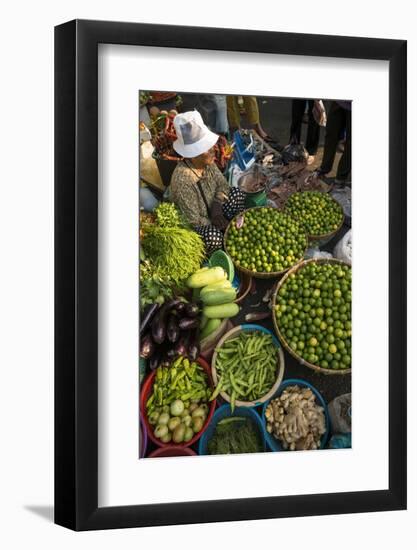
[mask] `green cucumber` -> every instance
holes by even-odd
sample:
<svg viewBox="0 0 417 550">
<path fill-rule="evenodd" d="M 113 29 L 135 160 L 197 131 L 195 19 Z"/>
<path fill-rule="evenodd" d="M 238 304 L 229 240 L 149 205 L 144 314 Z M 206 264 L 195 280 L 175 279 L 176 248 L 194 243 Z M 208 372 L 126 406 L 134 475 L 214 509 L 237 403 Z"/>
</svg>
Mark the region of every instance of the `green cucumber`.
<svg viewBox="0 0 417 550">
<path fill-rule="evenodd" d="M 222 288 L 232 288 L 232 285 L 228 279 L 224 280 L 222 280 L 204 287 L 200 290 L 201 295 L 203 295 L 207 292 L 208 292 Z"/>
<path fill-rule="evenodd" d="M 201 299 L 204 305 L 213 306 L 217 305 L 226 304 L 232 302 L 236 299 L 236 291 L 231 288 L 227 288 L 229 289 L 223 288 L 225 289 L 216 289 L 205 293 L 201 295 Z"/>
<path fill-rule="evenodd" d="M 199 288 L 204 287 L 213 283 L 227 279 L 227 275 L 223 268 L 217 266 L 212 268 L 194 273 L 188 279 L 186 284 L 190 288 Z"/>
<path fill-rule="evenodd" d="M 239 311 L 239 306 L 235 303 L 226 303 L 228 304 L 216 305 L 208 305 L 203 308 L 203 314 L 210 319 L 220 318 L 220 319 L 233 317 L 237 315 Z"/>
<path fill-rule="evenodd" d="M 201 315 L 200 322 L 200 330 L 203 330 L 206 325 L 208 321 L 208 319 L 205 315 Z"/>
<path fill-rule="evenodd" d="M 222 321 L 221 319 L 216 318 L 214 319 L 210 319 L 208 320 L 200 334 L 200 341 L 201 341 L 207 337 L 215 331 L 221 325 Z"/>
</svg>

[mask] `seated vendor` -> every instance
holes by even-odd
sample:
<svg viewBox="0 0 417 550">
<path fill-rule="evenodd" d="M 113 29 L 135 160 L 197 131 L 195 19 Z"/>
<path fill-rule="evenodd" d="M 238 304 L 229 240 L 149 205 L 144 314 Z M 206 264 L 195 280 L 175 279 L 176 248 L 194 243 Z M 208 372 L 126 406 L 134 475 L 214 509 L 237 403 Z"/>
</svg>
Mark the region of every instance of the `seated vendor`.
<svg viewBox="0 0 417 550">
<path fill-rule="evenodd" d="M 190 111 L 176 116 L 174 122 L 177 138 L 173 145 L 174 149 L 183 159 L 176 167 L 171 178 L 170 189 L 170 199 L 176 204 L 187 220 L 204 239 L 208 254 L 223 246 L 223 230 L 227 227 L 228 221 L 236 214 L 244 209 L 244 195 L 238 188 L 231 188 L 223 175 L 215 163 L 214 147 L 218 140 L 219 136 L 208 129 L 198 111 Z"/>
</svg>

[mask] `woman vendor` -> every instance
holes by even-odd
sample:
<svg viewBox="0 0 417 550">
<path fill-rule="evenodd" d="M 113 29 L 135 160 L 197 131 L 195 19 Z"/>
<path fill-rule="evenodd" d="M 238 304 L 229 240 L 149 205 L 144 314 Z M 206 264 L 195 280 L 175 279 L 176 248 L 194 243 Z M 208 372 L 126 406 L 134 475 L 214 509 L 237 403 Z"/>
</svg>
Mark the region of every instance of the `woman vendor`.
<svg viewBox="0 0 417 550">
<path fill-rule="evenodd" d="M 204 239 L 206 246 L 206 251 L 210 253 L 217 249 L 222 248 L 223 242 L 223 231 L 232 217 L 244 209 L 244 195 L 238 188 L 231 188 L 215 163 L 214 147 L 219 137 L 205 125 L 199 111 L 190 111 L 176 115 L 174 122 L 177 138 L 173 145 L 174 150 L 183 158 L 176 167 L 171 178 L 170 189 L 170 200 L 176 204 L 187 220 Z"/>
</svg>

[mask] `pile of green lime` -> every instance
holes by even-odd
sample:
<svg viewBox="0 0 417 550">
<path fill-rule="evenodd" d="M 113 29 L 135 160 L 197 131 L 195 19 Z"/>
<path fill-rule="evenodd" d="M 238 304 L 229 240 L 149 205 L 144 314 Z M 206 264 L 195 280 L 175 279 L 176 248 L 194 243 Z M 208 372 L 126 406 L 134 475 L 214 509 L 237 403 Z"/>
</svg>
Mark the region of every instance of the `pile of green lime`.
<svg viewBox="0 0 417 550">
<path fill-rule="evenodd" d="M 335 231 L 340 225 L 343 219 L 343 210 L 339 203 L 328 194 L 317 191 L 307 191 L 305 192 L 297 192 L 291 195 L 287 201 L 285 207 L 285 211 L 300 223 L 303 227 L 308 235 L 324 235 Z"/>
<path fill-rule="evenodd" d="M 346 369 L 351 367 L 351 268 L 347 265 L 336 263 L 316 263 L 310 261 L 300 267 L 296 272 L 291 274 L 281 286 L 276 296 L 275 315 L 280 332 L 291 349 L 299 356 L 313 365 L 328 369 Z"/>
<path fill-rule="evenodd" d="M 283 271 L 302 259 L 307 245 L 307 238 L 305 233 L 298 222 L 289 216 L 273 208 L 266 207 L 250 209 L 235 218 L 230 224 L 227 236 L 226 249 L 236 265 L 252 271 L 266 273 Z"/>
</svg>

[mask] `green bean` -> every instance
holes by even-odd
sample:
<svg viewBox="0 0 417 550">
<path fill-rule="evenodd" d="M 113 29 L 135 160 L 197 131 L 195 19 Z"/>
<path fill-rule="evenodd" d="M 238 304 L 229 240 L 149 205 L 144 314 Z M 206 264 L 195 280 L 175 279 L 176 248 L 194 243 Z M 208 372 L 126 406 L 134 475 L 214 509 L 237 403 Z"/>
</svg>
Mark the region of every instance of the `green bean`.
<svg viewBox="0 0 417 550">
<path fill-rule="evenodd" d="M 219 394 L 222 388 L 223 377 L 221 376 L 215 389 L 210 398 L 210 401 L 214 400 Z"/>
<path fill-rule="evenodd" d="M 216 396 L 222 391 L 229 395 L 232 409 L 234 408 L 236 400 L 241 399 L 255 401 L 270 390 L 275 380 L 278 361 L 277 351 L 271 335 L 256 331 L 252 332 L 241 332 L 238 337 L 227 340 L 221 347 L 217 349 L 216 368 L 220 376 L 218 385 L 212 395 Z"/>
<path fill-rule="evenodd" d="M 240 394 L 240 390 L 235 380 L 232 372 L 230 372 L 230 379 L 233 389 L 238 395 Z"/>
</svg>

